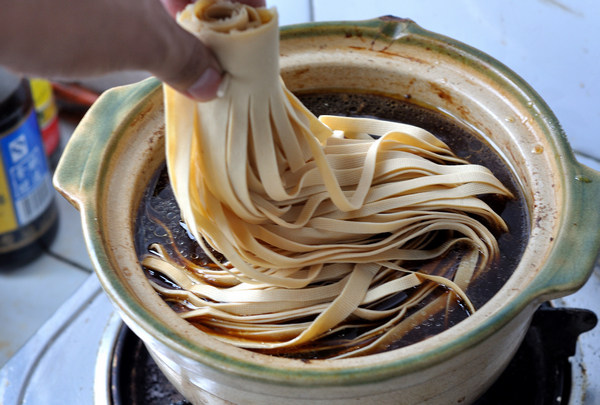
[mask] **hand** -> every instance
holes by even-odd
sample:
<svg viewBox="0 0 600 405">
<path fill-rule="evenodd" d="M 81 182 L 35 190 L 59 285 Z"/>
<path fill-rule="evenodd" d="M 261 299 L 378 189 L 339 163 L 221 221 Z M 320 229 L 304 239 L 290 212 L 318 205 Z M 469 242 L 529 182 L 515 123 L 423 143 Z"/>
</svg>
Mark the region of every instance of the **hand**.
<svg viewBox="0 0 600 405">
<path fill-rule="evenodd" d="M 0 64 L 25 74 L 54 78 L 80 78 L 128 69 L 147 70 L 182 93 L 199 100 L 208 100 L 214 98 L 221 80 L 222 71 L 213 55 L 200 41 L 184 30 L 175 21 L 172 15 L 191 1 L 181 0 L 118 0 L 30 0 L 26 1 L 0 0 L 0 38 L 4 38 L 0 51 Z M 243 3 L 263 7 L 264 0 L 247 0 Z"/>
<path fill-rule="evenodd" d="M 207 67 L 193 84 L 183 91 L 193 98 L 200 100 L 210 99 L 214 98 L 221 82 L 222 73 L 211 53 L 207 55 L 201 54 L 202 59 L 209 58 L 211 63 Z M 193 2 L 193 0 L 160 0 L 165 8 L 174 19 L 177 13 L 187 6 L 188 4 Z M 265 0 L 235 0 L 241 3 L 247 4 L 254 7 L 263 7 L 267 4 Z M 178 87 L 172 86 L 181 91 Z"/>
</svg>

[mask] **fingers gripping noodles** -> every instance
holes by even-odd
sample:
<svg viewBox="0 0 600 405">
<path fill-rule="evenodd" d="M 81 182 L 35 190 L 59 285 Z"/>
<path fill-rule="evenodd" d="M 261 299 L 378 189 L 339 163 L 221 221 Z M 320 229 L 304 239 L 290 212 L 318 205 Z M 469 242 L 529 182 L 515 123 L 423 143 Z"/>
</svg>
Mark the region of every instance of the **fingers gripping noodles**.
<svg viewBox="0 0 600 405">
<path fill-rule="evenodd" d="M 180 315 L 201 324 L 203 330 L 237 346 L 266 351 L 297 347 L 357 325 L 369 325 L 365 332 L 342 344 L 336 358 L 371 353 L 409 330 L 410 311 L 441 284 L 474 312 L 464 290 L 497 254 L 497 242 L 485 224 L 503 230 L 505 222 L 475 195 L 492 193 L 510 196 L 510 192 L 484 167 L 472 165 L 456 157 L 445 144 L 421 128 L 381 120 L 327 116 L 315 117 L 288 91 L 279 76 L 279 34 L 276 10 L 214 0 L 193 3 L 178 15 L 178 22 L 211 48 L 227 73 L 227 84 L 223 97 L 199 104 L 165 86 L 168 174 L 184 221 L 189 231 L 209 254 L 211 247 L 227 258 L 211 257 L 221 268 L 203 269 L 191 263 L 181 266 L 158 245 L 142 262 L 170 279 L 181 288 L 154 287 L 168 300 L 177 300 L 187 307 Z M 439 276 L 432 272 L 409 270 L 404 265 L 412 261 L 426 261 L 443 255 L 460 244 L 471 248 L 450 275 Z M 394 306 L 379 307 L 375 304 L 410 289 L 411 295 Z M 437 312 L 446 306 L 446 296 L 429 302 L 426 307 Z"/>
</svg>

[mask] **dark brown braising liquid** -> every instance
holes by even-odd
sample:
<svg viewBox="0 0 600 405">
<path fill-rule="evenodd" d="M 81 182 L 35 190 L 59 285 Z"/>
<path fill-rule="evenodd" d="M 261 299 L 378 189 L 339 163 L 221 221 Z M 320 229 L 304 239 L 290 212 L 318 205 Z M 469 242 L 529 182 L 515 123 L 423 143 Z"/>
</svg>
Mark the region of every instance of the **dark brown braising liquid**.
<svg viewBox="0 0 600 405">
<path fill-rule="evenodd" d="M 406 123 L 424 128 L 445 142 L 456 154 L 472 163 L 488 167 L 503 184 L 516 196 L 510 200 L 487 196 L 482 197 L 508 224 L 509 232 L 497 235 L 500 249 L 500 258 L 470 285 L 466 292 L 475 307 L 479 308 L 497 292 L 511 275 L 519 262 L 529 236 L 529 220 L 527 207 L 521 190 L 513 175 L 507 168 L 500 157 L 470 129 L 442 113 L 406 101 L 377 95 L 328 92 L 330 93 L 299 95 L 300 101 L 317 116 L 324 114 L 371 117 Z M 170 255 L 176 260 L 179 255 L 204 266 L 215 266 L 194 240 L 190 237 L 181 221 L 178 208 L 164 166 L 151 181 L 141 202 L 137 222 L 136 248 L 140 258 L 148 253 L 150 244 L 159 243 L 168 249 Z M 429 314 L 406 335 L 386 346 L 385 351 L 411 344 L 436 334 L 470 316 L 453 294 L 443 286 L 436 289 L 436 295 L 447 295 L 453 298 L 453 304 L 441 311 Z M 307 359 L 326 358 L 336 354 L 338 349 L 327 350 L 341 341 L 353 338 L 364 331 L 368 326 L 361 328 L 351 328 L 325 339 L 318 340 L 304 347 L 265 352 L 274 355 Z M 424 266 L 453 271 L 461 254 L 461 248 L 455 248 L 437 263 L 413 263 L 405 266 L 416 270 Z M 381 310 L 393 306 L 409 298 L 416 290 L 399 293 L 377 304 Z M 149 278 L 163 285 L 173 287 L 173 283 L 161 275 L 145 268 Z M 181 306 L 169 303 L 175 311 L 186 310 Z M 194 324 L 200 329 L 207 331 L 202 324 Z"/>
</svg>

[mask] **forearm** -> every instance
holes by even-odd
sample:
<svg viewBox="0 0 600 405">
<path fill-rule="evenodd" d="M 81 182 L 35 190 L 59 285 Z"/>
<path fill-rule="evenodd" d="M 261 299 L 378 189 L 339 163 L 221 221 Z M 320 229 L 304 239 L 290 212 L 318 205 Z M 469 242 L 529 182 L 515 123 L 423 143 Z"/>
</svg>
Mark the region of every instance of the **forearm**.
<svg viewBox="0 0 600 405">
<path fill-rule="evenodd" d="M 191 0 L 0 0 L 0 64 L 25 74 L 54 78 L 81 78 L 126 69 L 147 70 L 179 91 L 199 100 L 207 100 L 215 97 L 221 78 L 222 70 L 213 55 L 199 40 L 183 29 L 175 22 L 173 15 Z M 256 6 L 265 6 L 264 0 L 238 0 Z"/>
<path fill-rule="evenodd" d="M 164 81 L 171 83 L 181 90 L 189 87 L 208 66 L 213 66 L 215 70 L 220 72 L 218 65 L 207 49 L 195 38 L 179 27 L 158 0 L 80 0 L 76 1 L 56 0 L 0 0 L 0 36 L 2 43 L 0 50 L 0 64 L 25 74 L 56 78 L 86 77 L 124 69 L 133 69 L 150 71 Z"/>
</svg>

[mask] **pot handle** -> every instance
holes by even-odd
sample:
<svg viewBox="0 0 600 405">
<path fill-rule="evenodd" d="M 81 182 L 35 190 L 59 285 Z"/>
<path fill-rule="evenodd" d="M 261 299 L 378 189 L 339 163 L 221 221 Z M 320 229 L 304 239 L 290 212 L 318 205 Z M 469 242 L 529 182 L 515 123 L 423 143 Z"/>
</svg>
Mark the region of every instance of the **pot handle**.
<svg viewBox="0 0 600 405">
<path fill-rule="evenodd" d="M 565 204 L 565 217 L 560 229 L 560 245 L 555 248 L 547 261 L 551 267 L 550 271 L 544 272 L 544 276 L 537 279 L 530 287 L 532 296 L 540 297 L 542 301 L 558 298 L 573 293 L 583 286 L 592 273 L 600 250 L 600 172 L 574 161 L 574 169 L 571 173 L 572 179 L 565 193 L 567 196 Z"/>
<path fill-rule="evenodd" d="M 80 210 L 84 207 L 87 199 L 95 194 L 95 189 L 102 186 L 100 176 L 103 170 L 103 164 L 109 161 L 113 134 L 119 132 L 119 126 L 127 124 L 126 116 L 131 114 L 132 106 L 136 112 L 150 92 L 160 89 L 160 82 L 154 78 L 149 78 L 138 83 L 113 88 L 106 91 L 101 95 L 84 116 L 74 131 L 65 148 L 55 172 L 53 179 L 54 187 L 76 208 Z"/>
</svg>

